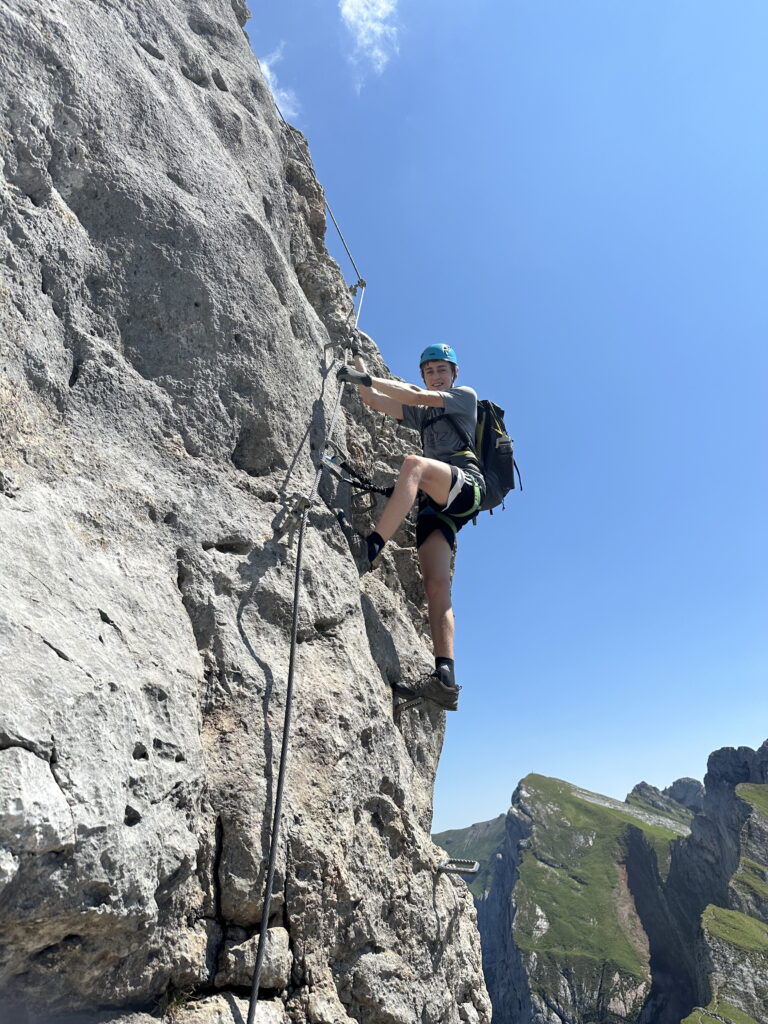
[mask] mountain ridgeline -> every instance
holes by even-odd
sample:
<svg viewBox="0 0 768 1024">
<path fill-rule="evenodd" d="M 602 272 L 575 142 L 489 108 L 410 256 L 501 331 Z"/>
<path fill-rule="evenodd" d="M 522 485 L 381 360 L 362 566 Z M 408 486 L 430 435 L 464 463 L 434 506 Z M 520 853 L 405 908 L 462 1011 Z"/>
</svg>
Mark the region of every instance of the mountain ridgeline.
<svg viewBox="0 0 768 1024">
<path fill-rule="evenodd" d="M 663 791 L 641 782 L 623 803 L 541 775 L 529 775 L 518 784 L 507 816 L 433 836 L 452 856 L 478 859 L 482 868 L 471 885 L 478 912 L 485 978 L 493 1006 L 494 1024 L 768 1024 L 768 741 L 758 750 L 724 748 L 711 755 L 704 784 L 684 778 Z"/>
</svg>

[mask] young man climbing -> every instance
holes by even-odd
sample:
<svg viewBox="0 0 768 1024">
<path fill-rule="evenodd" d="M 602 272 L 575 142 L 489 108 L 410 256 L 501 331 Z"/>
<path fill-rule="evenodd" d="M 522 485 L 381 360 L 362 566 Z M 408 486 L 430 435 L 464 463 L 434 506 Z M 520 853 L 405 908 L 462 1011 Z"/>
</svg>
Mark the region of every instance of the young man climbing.
<svg viewBox="0 0 768 1024">
<path fill-rule="evenodd" d="M 343 366 L 337 373 L 338 380 L 357 385 L 363 403 L 390 416 L 421 432 L 423 455 L 407 455 L 392 493 L 373 531 L 366 539 L 368 560 L 372 563 L 399 527 L 421 491 L 416 530 L 416 543 L 424 582 L 436 668 L 415 687 L 415 692 L 449 710 L 457 709 L 459 688 L 454 676 L 454 617 L 451 600 L 451 560 L 458 532 L 480 508 L 486 487 L 475 453 L 468 445 L 468 439 L 474 440 L 477 420 L 477 393 L 470 387 L 456 385 L 458 366 L 455 351 L 448 345 L 429 345 L 421 354 L 420 369 L 424 387 L 369 376 L 359 353 L 354 355 L 355 367 Z"/>
</svg>

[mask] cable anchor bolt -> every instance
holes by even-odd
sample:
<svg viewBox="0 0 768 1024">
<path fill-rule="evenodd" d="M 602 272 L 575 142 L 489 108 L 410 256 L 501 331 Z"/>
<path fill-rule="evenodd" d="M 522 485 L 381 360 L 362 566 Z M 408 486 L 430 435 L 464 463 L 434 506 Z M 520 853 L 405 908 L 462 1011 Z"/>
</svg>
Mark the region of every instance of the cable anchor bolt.
<svg viewBox="0 0 768 1024">
<path fill-rule="evenodd" d="M 307 496 L 298 496 L 294 506 L 287 515 L 285 520 L 282 525 L 275 533 L 275 538 L 279 543 L 287 533 L 286 545 L 290 548 L 293 547 L 295 540 L 295 533 L 305 512 L 311 507 L 312 503 Z"/>
</svg>

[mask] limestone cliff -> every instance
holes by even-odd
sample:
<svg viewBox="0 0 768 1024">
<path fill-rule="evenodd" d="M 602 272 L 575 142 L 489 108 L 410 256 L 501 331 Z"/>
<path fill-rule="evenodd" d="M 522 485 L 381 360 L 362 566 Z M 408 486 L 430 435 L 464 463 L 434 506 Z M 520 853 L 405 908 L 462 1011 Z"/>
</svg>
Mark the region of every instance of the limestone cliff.
<svg viewBox="0 0 768 1024">
<path fill-rule="evenodd" d="M 342 338 L 354 315 L 350 291 L 324 247 L 325 204 L 303 138 L 281 124 L 242 29 L 247 13 L 241 0 L 0 0 L 1 139 L 0 220 L 0 639 L 3 679 L 0 728 L 0 1020 L 100 1019 L 138 1024 L 169 1005 L 181 1023 L 242 1022 L 258 929 L 271 928 L 259 1021 L 323 1024 L 473 1024 L 489 1020 L 472 899 L 463 882 L 435 872 L 441 855 L 429 840 L 432 788 L 443 736 L 444 714 L 421 707 L 395 721 L 390 684 L 427 664 L 421 592 L 407 530 L 374 572 L 361 578 L 332 508 L 340 504 L 362 526 L 371 513 L 328 477 L 309 516 L 303 569 L 296 706 L 282 839 L 270 922 L 261 921 L 264 874 L 284 707 L 295 551 L 275 536 L 295 493 L 309 491 L 336 389 L 331 344 Z M 352 395 L 336 436 L 369 473 L 381 479 L 413 438 L 367 413 Z M 384 367 L 370 340 L 365 353 L 373 366 Z"/>
</svg>

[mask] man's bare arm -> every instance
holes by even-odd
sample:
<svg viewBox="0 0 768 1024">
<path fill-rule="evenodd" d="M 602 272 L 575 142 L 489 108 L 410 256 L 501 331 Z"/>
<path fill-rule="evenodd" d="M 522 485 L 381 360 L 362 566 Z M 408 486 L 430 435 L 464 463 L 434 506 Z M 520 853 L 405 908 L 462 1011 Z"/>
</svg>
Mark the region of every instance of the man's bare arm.
<svg viewBox="0 0 768 1024">
<path fill-rule="evenodd" d="M 412 384 L 372 377 L 371 379 L 372 387 L 378 392 L 396 400 L 402 405 L 435 407 L 444 408 L 444 399 L 440 393 L 421 388 Z"/>
<path fill-rule="evenodd" d="M 362 403 L 376 410 L 389 415 L 399 420 L 403 418 L 403 403 L 396 398 L 383 393 L 373 387 L 366 387 L 359 384 L 358 388 Z M 359 355 L 354 355 L 353 359 L 356 369 L 363 373 L 367 373 L 363 358 Z M 371 378 L 372 383 L 378 378 Z"/>
</svg>

